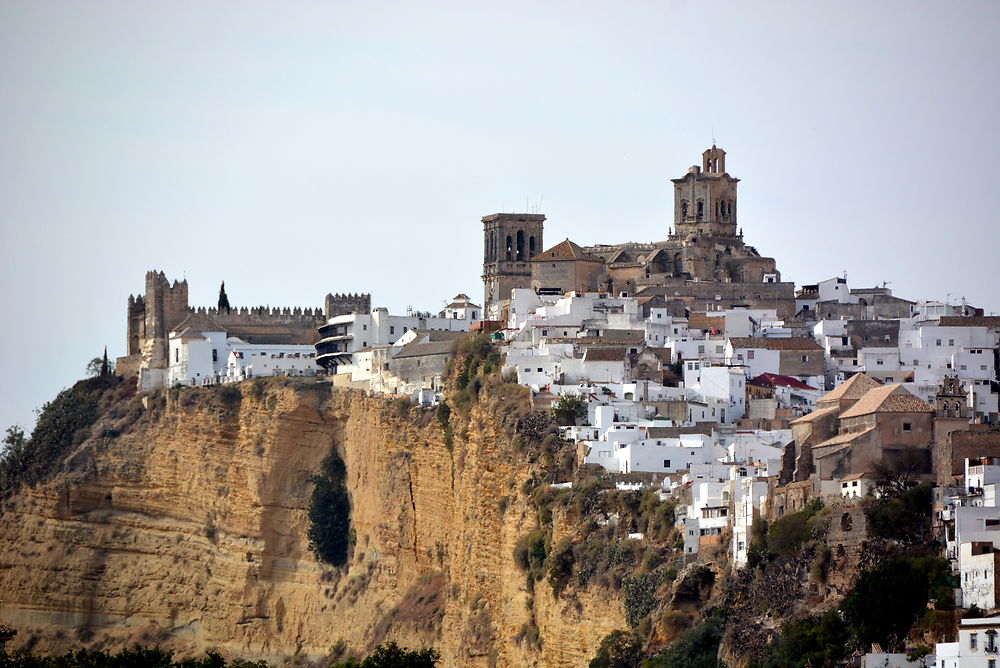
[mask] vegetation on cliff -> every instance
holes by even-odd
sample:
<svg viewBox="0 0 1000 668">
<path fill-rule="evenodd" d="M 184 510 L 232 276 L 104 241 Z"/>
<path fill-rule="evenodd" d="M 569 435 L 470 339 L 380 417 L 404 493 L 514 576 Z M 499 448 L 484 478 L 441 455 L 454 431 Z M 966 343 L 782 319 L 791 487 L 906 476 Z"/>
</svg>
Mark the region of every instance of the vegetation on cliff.
<svg viewBox="0 0 1000 668">
<path fill-rule="evenodd" d="M 313 552 L 323 561 L 336 566 L 340 566 L 346 563 L 351 542 L 350 513 L 350 504 L 346 483 L 346 466 L 340 456 L 334 451 L 323 461 L 321 473 L 309 477 L 314 486 L 311 496 L 309 512 L 310 525 L 308 533 L 309 545 Z"/>
<path fill-rule="evenodd" d="M 126 383 L 122 378 L 106 374 L 83 380 L 61 392 L 39 410 L 35 427 L 28 439 L 18 427 L 8 428 L 4 442 L 5 447 L 0 460 L 0 498 L 7 498 L 22 485 L 32 486 L 45 480 L 57 470 L 68 454 L 91 434 L 91 428 L 98 419 L 110 411 L 115 412 L 111 417 L 134 419 L 140 409 L 128 401 L 135 393 L 134 384 Z M 121 428 L 120 424 L 107 427 L 100 436 L 115 438 Z"/>
</svg>

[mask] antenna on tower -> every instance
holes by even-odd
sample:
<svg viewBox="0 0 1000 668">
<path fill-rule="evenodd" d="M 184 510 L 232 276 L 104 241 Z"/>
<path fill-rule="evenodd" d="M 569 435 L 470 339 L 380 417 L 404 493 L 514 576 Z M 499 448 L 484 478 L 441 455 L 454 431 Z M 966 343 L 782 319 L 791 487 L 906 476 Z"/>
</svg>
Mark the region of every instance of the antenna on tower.
<svg viewBox="0 0 1000 668">
<path fill-rule="evenodd" d="M 714 131 L 714 127 L 713 126 L 711 130 L 712 138 L 712 146 L 714 147 L 716 144 L 716 139 Z"/>
</svg>

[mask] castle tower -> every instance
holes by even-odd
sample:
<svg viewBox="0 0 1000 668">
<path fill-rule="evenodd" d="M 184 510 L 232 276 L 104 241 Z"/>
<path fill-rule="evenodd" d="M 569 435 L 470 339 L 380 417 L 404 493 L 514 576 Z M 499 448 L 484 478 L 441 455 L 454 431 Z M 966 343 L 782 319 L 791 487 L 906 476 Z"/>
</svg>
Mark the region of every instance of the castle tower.
<svg viewBox="0 0 1000 668">
<path fill-rule="evenodd" d="M 484 233 L 484 260 L 482 277 L 484 284 L 484 308 L 488 318 L 499 318 L 499 305 L 510 296 L 510 291 L 515 288 L 529 288 L 531 281 L 531 258 L 543 250 L 543 229 L 545 216 L 541 214 L 498 213 L 483 217 Z"/>
<path fill-rule="evenodd" d="M 703 153 L 701 166 L 692 166 L 683 178 L 673 179 L 675 198 L 674 227 L 670 240 L 689 241 L 704 237 L 720 240 L 737 240 L 737 184 L 739 180 L 730 176 L 725 170 L 725 151 L 714 145 Z"/>
</svg>

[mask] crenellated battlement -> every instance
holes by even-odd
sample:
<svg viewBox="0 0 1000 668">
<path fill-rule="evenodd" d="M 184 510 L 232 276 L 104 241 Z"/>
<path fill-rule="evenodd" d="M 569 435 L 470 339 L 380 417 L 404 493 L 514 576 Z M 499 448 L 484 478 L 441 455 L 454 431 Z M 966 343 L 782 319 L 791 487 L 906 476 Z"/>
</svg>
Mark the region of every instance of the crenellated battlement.
<svg viewBox="0 0 1000 668">
<path fill-rule="evenodd" d="M 277 307 L 265 306 L 249 307 L 243 306 L 220 310 L 215 307 L 189 307 L 189 312 L 208 316 L 223 324 L 234 322 L 245 318 L 247 322 L 277 321 L 284 323 L 294 321 L 306 321 L 325 320 L 324 309 L 320 307 Z"/>
<path fill-rule="evenodd" d="M 192 315 L 208 316 L 225 329 L 228 335 L 240 338 L 248 343 L 311 344 L 318 338 L 318 329 L 330 317 L 350 313 L 369 313 L 371 308 L 371 295 L 361 293 L 332 293 L 325 296 L 323 307 L 283 307 L 266 305 L 226 308 L 190 306 L 188 302 L 189 288 L 186 279 L 170 281 L 162 271 L 150 270 L 145 273 L 145 294 L 127 296 L 127 326 L 128 356 L 142 356 L 139 363 L 140 387 L 147 388 L 162 385 L 168 364 L 168 334 Z"/>
</svg>

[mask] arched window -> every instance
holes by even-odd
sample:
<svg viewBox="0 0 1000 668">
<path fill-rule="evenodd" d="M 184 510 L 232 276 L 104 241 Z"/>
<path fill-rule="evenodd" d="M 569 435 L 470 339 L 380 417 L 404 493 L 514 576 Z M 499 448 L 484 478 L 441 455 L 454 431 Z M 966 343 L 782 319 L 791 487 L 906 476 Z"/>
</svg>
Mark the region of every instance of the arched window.
<svg viewBox="0 0 1000 668">
<path fill-rule="evenodd" d="M 517 261 L 524 261 L 524 234 L 523 230 L 518 230 L 516 234 L 517 240 L 516 253 L 516 257 Z"/>
<path fill-rule="evenodd" d="M 535 238 L 533 235 L 529 237 L 529 259 L 534 256 L 536 252 Z"/>
<path fill-rule="evenodd" d="M 688 205 L 687 201 L 681 201 L 681 219 L 682 221 L 687 218 L 688 212 Z"/>
<path fill-rule="evenodd" d="M 698 219 L 702 218 L 704 214 L 704 202 L 700 200 L 697 203 L 697 212 L 696 214 Z"/>
<path fill-rule="evenodd" d="M 509 235 L 507 235 L 506 240 L 506 250 L 505 252 L 506 256 L 506 260 L 510 261 L 512 259 L 513 243 L 512 237 Z"/>
<path fill-rule="evenodd" d="M 674 255 L 674 265 L 673 272 L 675 276 L 681 275 L 683 267 L 681 255 L 679 252 Z"/>
</svg>

